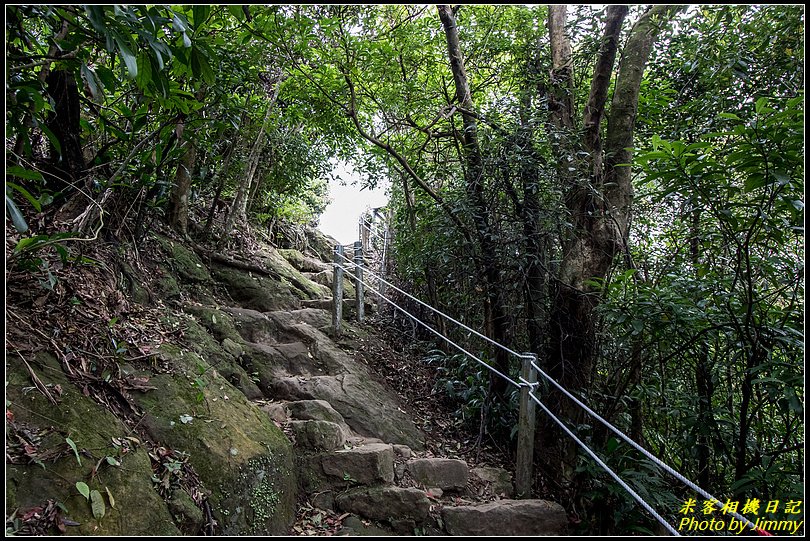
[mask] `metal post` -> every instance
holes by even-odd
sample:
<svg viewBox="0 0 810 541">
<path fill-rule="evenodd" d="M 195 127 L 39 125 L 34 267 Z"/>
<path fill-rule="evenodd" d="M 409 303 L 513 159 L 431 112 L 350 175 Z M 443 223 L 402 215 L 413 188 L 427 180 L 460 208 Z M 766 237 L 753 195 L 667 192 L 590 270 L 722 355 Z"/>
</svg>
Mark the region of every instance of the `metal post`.
<svg viewBox="0 0 810 541">
<path fill-rule="evenodd" d="M 343 269 L 344 259 L 343 257 L 344 249 L 342 245 L 336 245 L 334 249 L 334 257 L 333 294 L 332 321 L 333 333 L 335 338 L 339 337 L 341 333 L 342 314 L 343 302 Z"/>
<path fill-rule="evenodd" d="M 530 387 L 521 386 L 516 465 L 515 485 L 517 498 L 522 499 L 531 498 L 535 428 L 535 402 L 529 397 Z M 527 354 L 523 359 L 521 375 L 524 380 L 530 383 L 537 383 L 537 373 L 532 364 L 536 359 L 535 354 Z"/>
<path fill-rule="evenodd" d="M 356 307 L 357 321 L 361 324 L 364 320 L 364 295 L 362 279 L 363 281 L 363 251 L 361 241 L 356 241 L 354 244 L 355 281 Z"/>
</svg>

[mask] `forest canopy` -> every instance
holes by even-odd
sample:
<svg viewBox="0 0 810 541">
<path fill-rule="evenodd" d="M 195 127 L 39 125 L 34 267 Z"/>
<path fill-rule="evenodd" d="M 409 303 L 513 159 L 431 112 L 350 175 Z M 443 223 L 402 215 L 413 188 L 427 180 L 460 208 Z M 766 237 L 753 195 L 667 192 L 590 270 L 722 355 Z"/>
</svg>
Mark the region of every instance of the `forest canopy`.
<svg viewBox="0 0 810 541">
<path fill-rule="evenodd" d="M 392 187 L 388 211 L 394 242 L 392 273 L 404 288 L 513 349 L 535 353 L 542 368 L 641 444 L 704 488 L 737 499 L 803 499 L 804 473 L 804 5 L 589 6 L 499 5 L 320 5 L 258 6 L 6 5 L 6 225 L 13 263 L 42 274 L 46 251 L 70 258 L 81 241 L 103 239 L 135 245 L 161 220 L 187 238 L 238 251 L 243 228 L 259 229 L 280 245 L 291 242 L 297 225 L 315 223 L 328 201 L 328 184 L 335 157 L 353 163 L 368 186 L 387 178 Z M 550 496 L 583 514 L 591 533 L 650 527 L 649 519 L 544 419 L 539 420 L 537 460 Z M 437 349 L 429 361 L 442 367 L 437 389 L 458 405 L 458 415 L 494 440 L 510 441 L 517 393 L 455 355 Z M 558 393 L 547 391 L 548 404 L 659 507 L 674 510 L 685 498 L 683 488 L 648 472 L 656 469 L 586 418 Z M 514 376 L 521 367 L 483 342 L 475 346 L 494 366 Z M 455 339 L 464 338 L 437 321 L 437 328 Z"/>
</svg>

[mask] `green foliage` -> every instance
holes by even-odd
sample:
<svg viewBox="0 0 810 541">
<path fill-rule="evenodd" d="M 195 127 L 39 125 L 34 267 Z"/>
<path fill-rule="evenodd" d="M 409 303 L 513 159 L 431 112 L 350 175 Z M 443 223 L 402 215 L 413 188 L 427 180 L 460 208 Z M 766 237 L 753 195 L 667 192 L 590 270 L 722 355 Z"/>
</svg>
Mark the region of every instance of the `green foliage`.
<svg viewBox="0 0 810 541">
<path fill-rule="evenodd" d="M 516 435 L 517 418 L 516 414 L 519 397 L 519 392 L 511 387 L 505 400 L 492 400 L 489 390 L 490 371 L 476 361 L 463 354 L 448 355 L 439 350 L 434 350 L 422 360 L 427 364 L 434 366 L 438 374 L 434 385 L 433 394 L 445 397 L 457 408 L 455 414 L 456 423 L 477 431 L 482 420 L 482 409 L 489 408 L 486 419 L 489 431 L 498 442 L 504 439 L 514 439 Z"/>
</svg>

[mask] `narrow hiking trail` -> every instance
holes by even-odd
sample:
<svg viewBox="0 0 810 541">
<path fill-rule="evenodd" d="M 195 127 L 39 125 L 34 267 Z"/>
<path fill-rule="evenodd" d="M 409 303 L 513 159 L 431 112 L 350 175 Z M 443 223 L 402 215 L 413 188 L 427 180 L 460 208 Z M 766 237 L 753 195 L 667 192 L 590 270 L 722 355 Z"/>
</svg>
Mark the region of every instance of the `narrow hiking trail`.
<svg viewBox="0 0 810 541">
<path fill-rule="evenodd" d="M 88 252 L 98 266 L 64 265 L 52 261 L 53 289 L 38 287 L 35 276 L 12 276 L 8 299 L 7 374 L 7 493 L 7 528 L 22 533 L 70 533 L 104 535 L 414 534 L 459 535 L 564 533 L 569 522 L 561 506 L 540 500 L 510 500 L 513 489 L 509 465 L 499 462 L 499 449 L 476 446 L 477 434 L 465 433 L 433 390 L 435 372 L 421 360 L 425 351 L 409 337 L 373 320 L 362 325 L 352 322 L 353 304 L 345 300 L 343 336 L 334 341 L 330 335 L 331 241 L 315 233 L 302 250 L 279 249 L 247 236 L 239 253 L 219 255 L 165 232 L 149 235 L 136 256 L 107 245 Z M 82 484 L 104 496 L 105 507 L 92 506 L 77 487 Z"/>
</svg>

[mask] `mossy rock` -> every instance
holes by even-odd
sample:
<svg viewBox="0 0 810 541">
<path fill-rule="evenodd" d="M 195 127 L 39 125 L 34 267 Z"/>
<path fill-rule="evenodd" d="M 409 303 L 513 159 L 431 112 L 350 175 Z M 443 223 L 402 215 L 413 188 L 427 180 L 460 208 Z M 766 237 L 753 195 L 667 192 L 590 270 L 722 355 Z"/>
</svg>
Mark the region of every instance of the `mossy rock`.
<svg viewBox="0 0 810 541">
<path fill-rule="evenodd" d="M 270 249 L 258 252 L 257 255 L 264 265 L 273 273 L 277 274 L 291 286 L 301 292 L 300 299 L 315 299 L 322 298 L 327 294 L 321 286 L 308 278 L 297 269 L 286 259 L 282 255 L 279 250 Z"/>
<path fill-rule="evenodd" d="M 193 351 L 202 357 L 206 363 L 217 370 L 226 379 L 240 390 L 248 399 L 262 398 L 264 395 L 245 368 L 244 363 L 234 357 L 231 353 L 227 352 L 217 337 L 222 336 L 222 340 L 232 340 L 238 344 L 243 343 L 234 326 L 232 319 L 228 314 L 210 307 L 200 307 L 192 305 L 186 305 L 183 309 L 199 315 L 186 317 L 183 322 L 185 341 Z"/>
<path fill-rule="evenodd" d="M 226 337 L 238 343 L 242 342 L 241 338 L 235 326 L 232 316 L 216 307 L 203 305 L 187 304 L 182 307 L 184 311 L 193 315 L 197 321 L 209 331 L 217 341 L 222 342 Z"/>
<path fill-rule="evenodd" d="M 340 244 L 337 240 L 330 236 L 328 236 L 316 228 L 305 228 L 305 232 L 307 240 L 308 248 L 304 251 L 309 255 L 311 255 L 322 261 L 332 261 L 335 245 Z"/>
<path fill-rule="evenodd" d="M 288 284 L 262 276 L 251 275 L 244 271 L 221 265 L 216 265 L 212 270 L 214 277 L 224 285 L 232 299 L 244 307 L 263 312 L 282 310 L 292 310 L 300 308 L 300 291 Z"/>
<path fill-rule="evenodd" d="M 298 250 L 292 249 L 277 249 L 278 253 L 292 265 L 296 269 L 301 272 L 320 272 L 331 268 L 331 265 L 320 260 L 306 256 Z"/>
<path fill-rule="evenodd" d="M 211 283 L 212 279 L 208 269 L 194 252 L 185 247 L 182 243 L 157 235 L 155 237 L 170 260 L 172 265 L 178 276 L 187 282 L 194 283 L 204 282 L 205 283 Z"/>
<path fill-rule="evenodd" d="M 175 375 L 163 374 L 153 377 L 150 383 L 158 389 L 145 393 L 136 393 L 135 399 L 145 412 L 143 425 L 153 438 L 174 449 L 188 452 L 190 462 L 206 487 L 212 491 L 210 499 L 214 516 L 225 535 L 269 535 L 286 533 L 294 517 L 296 496 L 292 446 L 283 434 L 258 407 L 248 401 L 245 396 L 214 371 L 205 369 L 207 363 L 195 353 L 164 344 L 160 349 L 174 367 Z M 202 389 L 194 381 L 198 379 L 202 382 Z"/>
<path fill-rule="evenodd" d="M 31 381 L 26 368 L 17 355 L 7 357 L 7 409 L 13 413 L 15 424 L 40 432 L 53 428 L 57 430 L 44 437 L 37 447 L 39 452 L 65 446 L 66 435 L 74 442 L 80 453 L 81 465 L 72 451 L 55 461 L 46 461 L 43 468 L 38 465 L 6 465 L 6 516 L 19 509 L 18 515 L 30 508 L 43 505 L 50 499 L 63 504 L 68 510 L 64 517 L 80 524 L 68 527 L 67 534 L 118 536 L 171 536 L 180 534 L 165 503 L 153 488 L 151 462 L 144 448 L 138 445 L 122 456 L 112 442 L 112 438 L 122 438 L 130 434 L 130 430 L 109 411 L 81 393 L 66 377 L 57 359 L 48 354 L 41 353 L 28 362 L 44 385 L 61 386 L 62 394 L 56 407 L 37 391 L 24 392 L 22 388 L 30 388 Z M 79 493 L 75 484 L 80 480 L 101 493 L 106 507 L 104 516 L 98 519 L 93 516 L 90 503 Z M 108 465 L 104 456 L 112 456 L 120 460 L 120 467 Z M 109 489 L 115 501 L 115 507 L 111 506 L 105 489 Z M 101 461 L 97 475 L 92 476 L 91 471 Z"/>
<path fill-rule="evenodd" d="M 142 305 L 149 305 L 153 302 L 150 293 L 142 284 L 141 277 L 129 263 L 123 260 L 123 258 L 119 258 L 119 264 L 127 283 L 126 292 L 131 299 L 135 302 Z"/>
<path fill-rule="evenodd" d="M 179 298 L 181 294 L 181 288 L 171 271 L 160 265 L 156 271 L 155 279 L 153 281 L 157 295 L 164 300 L 174 300 Z"/>
</svg>

